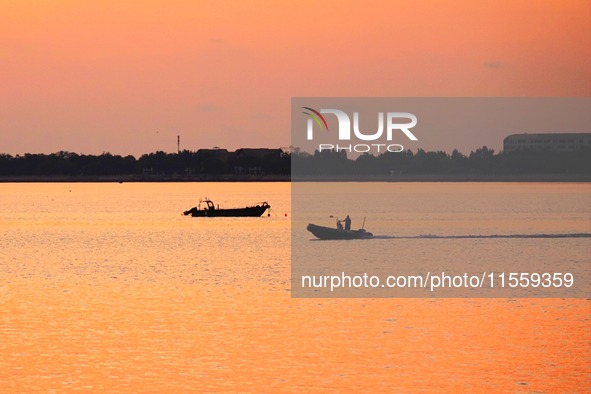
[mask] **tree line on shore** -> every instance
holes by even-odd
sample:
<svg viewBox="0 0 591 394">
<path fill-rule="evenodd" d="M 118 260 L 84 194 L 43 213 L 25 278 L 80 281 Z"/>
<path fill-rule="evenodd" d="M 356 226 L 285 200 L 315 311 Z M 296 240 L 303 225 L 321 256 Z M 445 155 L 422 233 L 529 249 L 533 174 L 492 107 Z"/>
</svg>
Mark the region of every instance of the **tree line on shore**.
<svg viewBox="0 0 591 394">
<path fill-rule="evenodd" d="M 304 175 L 326 175 L 353 174 L 364 175 L 445 174 L 591 174 L 591 150 L 586 149 L 568 152 L 548 151 L 518 151 L 497 153 L 485 146 L 465 155 L 456 150 L 450 154 L 442 151 L 428 152 L 420 149 L 414 153 L 410 150 L 396 153 L 387 152 L 377 155 L 363 154 L 354 159 L 348 158 L 346 152 L 324 151 L 311 154 L 294 149 L 287 150 L 273 149 L 242 149 L 232 152 L 222 149 L 190 151 L 186 150 L 176 153 L 167 153 L 160 151 L 143 155 L 137 159 L 131 155 L 123 156 L 106 153 L 99 155 L 87 155 L 62 151 L 50 154 L 28 154 L 12 156 L 7 154 L 0 154 L 0 175 L 5 176 L 33 175 L 38 176 L 63 175 L 67 176 L 136 175 L 236 175 L 288 175 L 292 173 Z"/>
<path fill-rule="evenodd" d="M 224 149 L 204 149 L 196 151 L 184 150 L 178 153 L 168 153 L 160 151 L 143 155 L 136 159 L 133 155 L 124 156 L 116 155 L 106 152 L 99 155 L 86 155 L 63 151 L 50 154 L 28 154 L 13 156 L 5 154 L 0 154 L 0 175 L 8 176 L 13 175 L 34 175 L 38 176 L 51 175 L 82 176 L 123 175 L 195 175 L 204 174 L 213 175 L 236 174 L 275 174 L 290 175 L 290 155 L 279 149 L 240 149 L 234 152 L 229 152 Z"/>
<path fill-rule="evenodd" d="M 297 152 L 292 152 L 292 173 L 304 175 L 313 174 L 337 175 L 341 174 L 376 175 L 464 174 L 485 175 L 540 174 L 591 174 L 591 150 L 585 149 L 570 152 L 552 151 L 523 150 L 497 153 L 484 146 L 465 156 L 456 149 L 450 154 L 443 151 L 427 152 L 421 149 L 414 152 L 410 150 L 395 153 L 387 152 L 379 155 L 363 154 L 354 160 L 347 159 L 346 152 L 325 151 L 312 154 Z"/>
</svg>

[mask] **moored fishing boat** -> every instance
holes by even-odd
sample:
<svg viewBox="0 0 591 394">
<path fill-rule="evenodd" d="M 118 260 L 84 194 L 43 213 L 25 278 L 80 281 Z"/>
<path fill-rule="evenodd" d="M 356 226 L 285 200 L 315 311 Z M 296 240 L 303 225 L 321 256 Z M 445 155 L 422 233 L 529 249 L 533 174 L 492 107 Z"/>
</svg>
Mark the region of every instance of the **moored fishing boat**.
<svg viewBox="0 0 591 394">
<path fill-rule="evenodd" d="M 270 205 L 266 202 L 259 203 L 258 205 L 241 208 L 220 208 L 218 204 L 217 207 L 212 201 L 206 198 L 206 199 L 200 201 L 198 206 L 183 212 L 185 216 L 191 215 L 193 217 L 259 217 L 268 209 L 270 209 Z M 205 204 L 203 208 L 200 205 Z"/>
</svg>

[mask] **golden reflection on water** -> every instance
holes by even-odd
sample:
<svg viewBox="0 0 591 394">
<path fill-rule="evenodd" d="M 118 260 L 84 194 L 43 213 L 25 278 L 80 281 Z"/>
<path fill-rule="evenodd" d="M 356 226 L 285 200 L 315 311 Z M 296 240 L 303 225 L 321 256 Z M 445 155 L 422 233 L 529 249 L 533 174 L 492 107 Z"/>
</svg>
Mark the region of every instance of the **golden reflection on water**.
<svg viewBox="0 0 591 394">
<path fill-rule="evenodd" d="M 234 391 L 272 392 L 281 391 L 387 392 L 438 391 L 588 392 L 591 369 L 591 308 L 588 300 L 526 299 L 291 299 L 289 291 L 289 217 L 289 184 L 136 184 L 130 185 L 38 184 L 34 185 L 1 185 L 0 216 L 0 392 L 64 391 L 145 392 Z M 269 199 L 276 213 L 264 218 L 204 221 L 180 216 L 181 211 L 194 205 L 203 188 L 213 200 L 215 193 L 232 206 Z"/>
</svg>

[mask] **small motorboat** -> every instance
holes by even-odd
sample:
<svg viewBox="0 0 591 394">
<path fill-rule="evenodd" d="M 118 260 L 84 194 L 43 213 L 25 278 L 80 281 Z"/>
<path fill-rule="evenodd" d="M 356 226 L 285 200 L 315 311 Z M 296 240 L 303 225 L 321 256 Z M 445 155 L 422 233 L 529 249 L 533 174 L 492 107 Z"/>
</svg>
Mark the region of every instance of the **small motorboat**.
<svg viewBox="0 0 591 394">
<path fill-rule="evenodd" d="M 362 228 L 357 230 L 346 230 L 338 228 L 334 228 L 316 225 L 314 224 L 308 224 L 307 229 L 311 233 L 318 238 L 322 240 L 340 240 L 363 239 L 372 238 L 373 234 L 369 232 Z"/>
<path fill-rule="evenodd" d="M 224 208 L 220 209 L 219 205 L 217 206 L 210 200 L 206 198 L 206 199 L 200 201 L 198 206 L 183 212 L 184 216 L 190 215 L 193 217 L 260 217 L 270 206 L 267 202 L 263 202 L 257 205 L 241 208 Z M 202 208 L 201 204 L 205 204 L 206 205 Z"/>
</svg>

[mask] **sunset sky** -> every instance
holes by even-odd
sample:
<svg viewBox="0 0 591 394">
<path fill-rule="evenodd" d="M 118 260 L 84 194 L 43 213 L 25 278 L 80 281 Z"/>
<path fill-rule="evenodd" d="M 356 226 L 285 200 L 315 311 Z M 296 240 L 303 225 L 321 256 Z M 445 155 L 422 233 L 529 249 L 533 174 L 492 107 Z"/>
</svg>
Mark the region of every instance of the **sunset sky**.
<svg viewBox="0 0 591 394">
<path fill-rule="evenodd" d="M 84 1 L 0 0 L 0 154 L 49 153 L 64 150 L 89 154 L 110 153 L 137 155 L 158 150 L 176 152 L 176 135 L 181 134 L 181 148 L 195 150 L 200 148 L 281 147 L 290 145 L 290 97 L 297 96 L 591 96 L 591 6 L 589 0 L 549 1 L 291 1 Z M 493 139 L 500 149 L 501 134 Z M 465 152 L 477 147 L 457 146 Z"/>
</svg>

